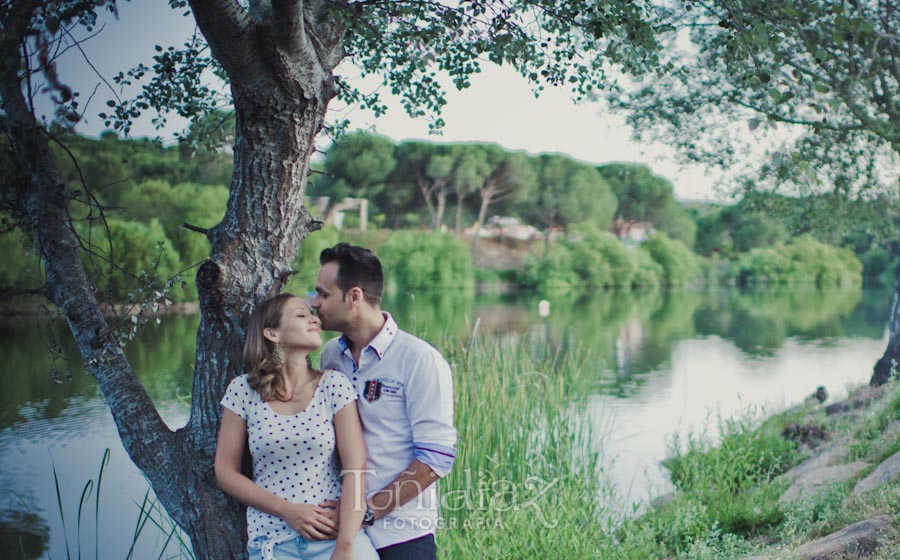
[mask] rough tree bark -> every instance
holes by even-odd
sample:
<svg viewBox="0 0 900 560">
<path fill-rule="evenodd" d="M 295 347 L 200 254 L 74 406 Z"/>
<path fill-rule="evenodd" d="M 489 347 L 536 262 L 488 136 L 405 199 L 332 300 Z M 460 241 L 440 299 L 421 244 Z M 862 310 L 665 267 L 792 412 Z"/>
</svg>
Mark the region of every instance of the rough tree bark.
<svg viewBox="0 0 900 560">
<path fill-rule="evenodd" d="M 900 308 L 900 275 L 899 273 L 895 280 L 890 307 L 889 317 L 890 333 L 887 347 L 883 355 L 875 364 L 870 382 L 871 385 L 881 385 L 886 383 L 900 366 Z"/>
<path fill-rule="evenodd" d="M 245 319 L 255 304 L 284 287 L 302 238 L 322 225 L 311 217 L 304 206 L 304 191 L 315 138 L 322 128 L 327 105 L 336 93 L 332 72 L 342 57 L 343 25 L 326 11 L 335 5 L 322 1 L 277 0 L 251 3 L 248 11 L 239 6 L 237 0 L 190 0 L 197 23 L 231 81 L 237 123 L 233 178 L 224 221 L 209 230 L 211 255 L 197 273 L 201 309 L 190 419 L 184 428 L 172 432 L 162 420 L 102 315 L 95 288 L 80 260 L 79 243 L 68 214 L 69 195 L 49 147 L 48 134 L 35 120 L 16 70 L 0 59 L 0 89 L 14 149 L 30 180 L 5 193 L 25 217 L 25 224 L 35 235 L 46 272 L 46 295 L 65 315 L 90 374 L 94 376 L 110 408 L 126 452 L 147 477 L 160 502 L 190 538 L 197 558 L 245 558 L 246 533 L 243 509 L 216 487 L 213 464 L 220 413 L 219 401 L 232 377 L 239 374 Z M 17 52 L 14 34 L 2 33 L 0 41 L 13 40 L 2 52 Z"/>
<path fill-rule="evenodd" d="M 883 355 L 876 363 L 873 369 L 873 374 L 870 380 L 870 385 L 883 385 L 891 378 L 900 367 L 900 266 L 897 267 L 889 311 L 889 337 L 888 344 Z M 900 156 L 900 146 L 895 146 L 895 152 Z M 897 185 L 900 187 L 900 180 Z"/>
<path fill-rule="evenodd" d="M 432 227 L 437 223 L 435 204 L 433 200 L 433 194 L 435 190 L 435 186 L 426 178 L 419 176 L 416 180 L 421 193 L 426 204 L 426 207 L 429 213 L 429 216 Z"/>
<path fill-rule="evenodd" d="M 437 207 L 433 225 L 433 229 L 436 231 L 440 230 L 443 224 L 443 218 L 446 207 L 447 193 L 446 189 L 443 185 L 437 192 Z"/>
<path fill-rule="evenodd" d="M 474 229 L 474 233 L 471 248 L 471 257 L 475 259 L 480 238 L 480 232 L 484 225 L 486 220 L 488 208 L 493 201 L 496 192 L 492 185 L 488 184 L 485 188 L 479 189 L 481 196 L 481 202 L 478 217 Z"/>
<path fill-rule="evenodd" d="M 456 192 L 456 210 L 454 231 L 458 236 L 462 234 L 463 226 L 462 227 L 463 215 L 463 205 L 466 194 L 463 190 L 459 189 Z"/>
</svg>

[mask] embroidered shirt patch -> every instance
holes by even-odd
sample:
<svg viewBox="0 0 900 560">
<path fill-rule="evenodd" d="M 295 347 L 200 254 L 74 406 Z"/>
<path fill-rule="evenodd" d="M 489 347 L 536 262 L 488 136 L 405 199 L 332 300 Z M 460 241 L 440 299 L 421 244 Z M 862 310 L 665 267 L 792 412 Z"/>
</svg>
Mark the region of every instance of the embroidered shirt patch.
<svg viewBox="0 0 900 560">
<path fill-rule="evenodd" d="M 382 385 L 381 381 L 375 380 L 365 381 L 364 390 L 364 397 L 368 402 L 372 402 L 379 399 L 381 397 Z"/>
</svg>

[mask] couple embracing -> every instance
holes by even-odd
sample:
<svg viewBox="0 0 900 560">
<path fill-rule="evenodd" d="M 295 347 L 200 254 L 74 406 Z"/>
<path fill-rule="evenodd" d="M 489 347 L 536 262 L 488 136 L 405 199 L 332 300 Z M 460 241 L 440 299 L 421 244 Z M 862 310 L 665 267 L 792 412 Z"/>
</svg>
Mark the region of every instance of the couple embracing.
<svg viewBox="0 0 900 560">
<path fill-rule="evenodd" d="M 221 488 L 247 506 L 249 552 L 252 559 L 304 559 L 425 560 L 436 558 L 434 534 L 438 521 L 438 496 L 435 482 L 449 472 L 455 456 L 456 431 L 453 425 L 453 393 L 450 366 L 431 345 L 399 329 L 391 315 L 380 309 L 384 275 L 379 260 L 370 250 L 342 243 L 322 251 L 313 302 L 284 293 L 262 302 L 250 315 L 243 357 L 246 374 L 234 378 L 226 391 L 215 462 L 216 475 Z M 342 336 L 327 343 L 321 354 L 321 371 L 313 368 L 308 355 L 322 346 L 321 329 L 340 331 Z M 241 473 L 242 456 L 248 447 L 253 460 L 252 479 Z"/>
</svg>

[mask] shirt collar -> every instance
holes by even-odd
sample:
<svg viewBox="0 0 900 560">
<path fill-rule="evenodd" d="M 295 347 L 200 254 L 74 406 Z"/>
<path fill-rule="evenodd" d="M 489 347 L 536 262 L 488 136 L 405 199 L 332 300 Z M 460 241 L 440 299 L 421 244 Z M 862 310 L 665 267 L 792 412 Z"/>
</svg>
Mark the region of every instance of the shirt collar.
<svg viewBox="0 0 900 560">
<path fill-rule="evenodd" d="M 382 311 L 385 322 L 382 328 L 379 332 L 370 342 L 366 347 L 372 349 L 381 360 L 384 354 L 396 337 L 400 329 L 390 313 Z M 349 340 L 343 335 L 339 338 L 339 342 L 342 352 L 349 348 Z"/>
</svg>

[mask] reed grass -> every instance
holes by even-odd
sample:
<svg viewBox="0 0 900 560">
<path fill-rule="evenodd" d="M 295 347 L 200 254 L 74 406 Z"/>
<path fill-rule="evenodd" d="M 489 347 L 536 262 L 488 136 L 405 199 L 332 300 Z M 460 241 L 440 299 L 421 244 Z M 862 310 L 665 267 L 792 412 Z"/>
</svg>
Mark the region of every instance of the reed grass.
<svg viewBox="0 0 900 560">
<path fill-rule="evenodd" d="M 761 409 L 736 418 L 719 418 L 717 428 L 672 437 L 667 466 L 678 492 L 670 504 L 635 517 L 636 511 L 619 495 L 610 467 L 614 458 L 603 456 L 603 436 L 590 427 L 587 397 L 604 390 L 598 358 L 605 349 L 551 342 L 537 330 L 531 333 L 462 339 L 447 338 L 439 345 L 454 368 L 459 452 L 452 473 L 440 483 L 443 527 L 436 533 L 442 559 L 490 558 L 639 560 L 670 558 L 710 559 L 737 558 L 758 551 L 765 542 L 792 544 L 834 529 L 864 512 L 886 510 L 900 498 L 900 482 L 862 500 L 848 500 L 849 488 L 835 488 L 814 502 L 786 508 L 777 503 L 784 484 L 776 477 L 801 459 L 793 444 L 780 437 L 787 416 L 767 419 Z M 881 456 L 896 449 L 896 442 L 878 437 L 890 422 L 900 417 L 900 384 L 855 430 L 858 455 Z M 162 558 L 171 543 L 178 543 L 177 557 L 193 559 L 188 542 L 148 490 L 141 504 L 127 560 L 135 557 L 137 540 L 153 526 L 164 539 L 158 558 Z M 66 542 L 66 558 L 81 557 L 81 517 L 92 494 L 95 520 L 99 519 L 100 493 L 108 452 L 103 458 L 97 478 L 85 484 L 79 501 L 75 543 Z M 54 466 L 58 505 L 64 531 L 67 522 Z M 99 543 L 100 531 L 95 525 L 95 542 Z"/>
<path fill-rule="evenodd" d="M 94 559 L 108 558 L 108 552 L 101 553 L 100 497 L 104 473 L 110 459 L 110 451 L 107 447 L 102 456 L 96 479 L 90 479 L 83 485 L 76 511 L 74 542 L 67 528 L 67 519 L 66 510 L 60 486 L 60 479 L 51 455 L 51 464 L 59 514 L 65 541 L 66 560 L 73 560 L 73 553 L 78 560 L 82 560 L 82 521 L 87 503 L 94 496 Z M 135 557 L 136 547 L 148 523 L 156 527 L 165 539 L 159 550 L 158 559 L 167 558 L 195 559 L 192 550 L 186 537 L 152 494 L 148 482 L 148 487 L 141 504 L 137 504 L 139 511 L 126 559 L 130 560 Z M 175 541 L 179 545 L 174 553 L 169 548 L 169 543 Z M 48 557 L 52 560 L 53 556 L 48 551 Z"/>
<path fill-rule="evenodd" d="M 438 536 L 443 558 L 593 558 L 601 541 L 606 539 L 619 502 L 585 414 L 590 387 L 595 384 L 588 351 L 580 350 L 567 352 L 547 351 L 534 336 L 513 336 L 468 344 L 445 345 L 448 358 L 454 365 L 457 405 L 458 454 L 454 469 L 441 486 L 444 529 Z"/>
</svg>

